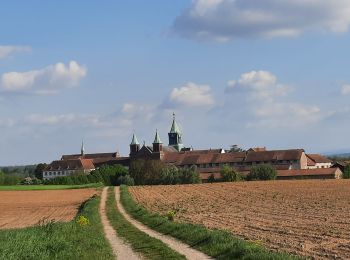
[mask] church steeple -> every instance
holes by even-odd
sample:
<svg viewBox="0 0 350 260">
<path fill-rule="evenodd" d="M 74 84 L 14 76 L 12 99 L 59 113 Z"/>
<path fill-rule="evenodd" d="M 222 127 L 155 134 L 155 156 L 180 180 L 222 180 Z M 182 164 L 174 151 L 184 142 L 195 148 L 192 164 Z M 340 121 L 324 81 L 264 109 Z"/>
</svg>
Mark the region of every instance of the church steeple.
<svg viewBox="0 0 350 260">
<path fill-rule="evenodd" d="M 155 139 L 154 137 L 153 146 L 153 152 L 161 152 L 162 150 L 162 142 L 160 138 L 157 130 L 156 129 Z"/>
<path fill-rule="evenodd" d="M 162 143 L 159 136 L 157 129 L 156 128 L 156 133 L 155 138 L 153 142 L 153 144 L 161 144 Z"/>
<path fill-rule="evenodd" d="M 179 152 L 183 148 L 182 139 L 182 134 L 180 129 L 176 121 L 175 114 L 174 112 L 173 115 L 173 119 L 171 128 L 169 134 L 168 132 L 169 142 L 169 146 L 171 146 L 178 150 Z"/>
<path fill-rule="evenodd" d="M 140 144 L 135 134 L 133 134 L 131 143 L 130 144 L 130 156 L 132 156 L 136 154 L 140 149 Z"/>
<path fill-rule="evenodd" d="M 81 156 L 84 156 L 85 152 L 84 142 L 82 139 L 81 150 Z"/>
</svg>

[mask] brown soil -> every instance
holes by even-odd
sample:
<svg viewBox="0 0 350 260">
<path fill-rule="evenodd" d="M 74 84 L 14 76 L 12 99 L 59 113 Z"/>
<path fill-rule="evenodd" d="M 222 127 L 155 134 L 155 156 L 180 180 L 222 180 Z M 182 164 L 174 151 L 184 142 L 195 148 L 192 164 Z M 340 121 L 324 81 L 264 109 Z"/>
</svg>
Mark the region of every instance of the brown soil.
<svg viewBox="0 0 350 260">
<path fill-rule="evenodd" d="M 21 228 L 38 224 L 39 221 L 71 221 L 77 213 L 80 205 L 96 193 L 96 189 L 78 189 L 74 190 L 56 190 L 34 191 L 0 191 L 0 229 L 17 228 Z"/>
<path fill-rule="evenodd" d="M 130 191 L 135 199 L 149 210 L 164 214 L 169 210 L 176 210 L 176 221 L 197 223 L 202 224 L 210 228 L 216 228 L 225 229 L 245 239 L 260 243 L 274 250 L 282 250 L 301 255 L 320 259 L 333 258 L 350 258 L 350 180 L 303 180 L 301 181 L 281 181 L 209 184 L 193 185 L 131 187 Z"/>
</svg>

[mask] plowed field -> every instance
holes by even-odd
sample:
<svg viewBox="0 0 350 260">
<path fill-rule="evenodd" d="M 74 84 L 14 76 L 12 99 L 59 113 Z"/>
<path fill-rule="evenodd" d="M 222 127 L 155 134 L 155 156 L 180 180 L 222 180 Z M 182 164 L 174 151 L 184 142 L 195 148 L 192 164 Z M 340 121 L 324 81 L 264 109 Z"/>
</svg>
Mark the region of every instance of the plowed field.
<svg viewBox="0 0 350 260">
<path fill-rule="evenodd" d="M 261 243 L 274 250 L 282 250 L 305 256 L 310 256 L 318 259 L 335 258 L 350 259 L 350 180 L 303 180 L 301 181 L 280 181 L 208 184 L 194 185 L 131 187 L 130 191 L 135 199 L 151 211 L 164 214 L 169 210 L 176 210 L 176 221 L 202 224 L 210 228 L 218 228 L 227 230 L 245 239 Z"/>
<path fill-rule="evenodd" d="M 87 200 L 96 193 L 96 189 L 78 189 L 74 190 L 56 190 L 34 191 L 0 191 L 0 229 L 16 228 L 20 228 L 34 225 L 43 220 L 47 221 L 51 220 L 58 221 L 69 221 L 73 219 L 77 213 L 79 207 L 83 202 Z"/>
</svg>

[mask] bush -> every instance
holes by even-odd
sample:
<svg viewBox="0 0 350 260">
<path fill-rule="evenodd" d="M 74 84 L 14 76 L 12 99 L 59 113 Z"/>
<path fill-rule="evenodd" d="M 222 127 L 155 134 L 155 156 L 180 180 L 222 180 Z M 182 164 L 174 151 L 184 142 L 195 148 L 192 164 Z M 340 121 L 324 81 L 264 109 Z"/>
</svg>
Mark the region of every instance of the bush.
<svg viewBox="0 0 350 260">
<path fill-rule="evenodd" d="M 165 185 L 184 184 L 201 183 L 201 179 L 199 174 L 195 165 L 185 169 L 174 166 L 166 166 L 163 162 L 156 160 L 133 160 L 131 162 L 129 172 L 131 177 L 133 178 L 136 185 Z"/>
<path fill-rule="evenodd" d="M 47 180 L 44 182 L 45 184 L 60 185 L 79 185 L 93 183 L 98 183 L 100 182 L 107 186 L 112 186 L 119 185 L 118 178 L 124 177 L 128 174 L 128 170 L 124 166 L 120 165 L 109 166 L 107 165 L 103 165 L 98 169 L 91 171 L 90 174 L 86 174 L 82 171 L 70 176 L 62 176 Z M 133 180 L 126 177 L 127 185 L 132 185 Z"/>
<path fill-rule="evenodd" d="M 118 185 L 124 185 L 122 184 L 126 185 L 131 186 L 135 185 L 134 180 L 130 175 L 126 175 L 124 176 L 120 176 L 117 181 L 118 183 Z"/>
<path fill-rule="evenodd" d="M 86 226 L 90 224 L 90 222 L 88 218 L 82 215 L 81 215 L 77 218 L 76 222 L 78 225 L 82 227 L 82 226 Z"/>
<path fill-rule="evenodd" d="M 241 181 L 243 179 L 240 173 L 236 172 L 234 168 L 227 166 L 229 165 L 226 165 L 221 169 L 220 174 L 223 182 L 234 182 Z"/>
<path fill-rule="evenodd" d="M 345 179 L 350 179 L 350 164 L 349 164 L 344 168 L 343 177 Z"/>
<path fill-rule="evenodd" d="M 166 215 L 167 219 L 170 221 L 174 221 L 175 215 L 176 215 L 175 211 L 171 210 L 169 210 Z"/>
<path fill-rule="evenodd" d="M 181 184 L 192 184 L 201 183 L 201 179 L 199 174 L 195 165 L 194 165 L 189 168 L 183 169 L 179 169 L 180 173 L 180 176 Z"/>
<path fill-rule="evenodd" d="M 23 179 L 23 178 L 16 175 L 10 174 L 4 174 L 4 173 L 0 171 L 0 185 L 16 185 L 20 183 Z"/>
<path fill-rule="evenodd" d="M 251 180 L 249 181 L 256 180 L 272 180 L 276 179 L 277 175 L 276 169 L 274 168 L 270 165 L 260 165 L 258 166 L 253 166 L 250 171 L 250 172 L 247 177 L 247 180 Z"/>
</svg>

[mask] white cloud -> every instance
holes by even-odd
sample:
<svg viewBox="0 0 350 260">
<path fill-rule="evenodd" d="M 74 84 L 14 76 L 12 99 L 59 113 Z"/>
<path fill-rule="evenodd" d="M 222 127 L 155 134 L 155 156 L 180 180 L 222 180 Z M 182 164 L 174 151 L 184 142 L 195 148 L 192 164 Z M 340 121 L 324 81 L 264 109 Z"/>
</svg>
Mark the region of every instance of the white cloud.
<svg viewBox="0 0 350 260">
<path fill-rule="evenodd" d="M 39 95 L 54 94 L 58 92 L 61 88 L 77 86 L 82 78 L 84 78 L 87 74 L 87 69 L 83 66 L 79 65 L 76 61 L 70 61 L 68 65 L 61 63 L 56 63 L 58 64 L 48 66 L 42 69 L 29 71 L 25 72 L 12 72 L 4 73 L 1 78 L 1 85 L 4 90 L 10 92 L 21 92 L 39 94 Z"/>
<path fill-rule="evenodd" d="M 24 118 L 24 123 L 28 123 L 33 125 L 54 126 L 71 126 L 75 125 L 84 126 L 99 126 L 101 123 L 101 117 L 97 115 L 85 114 L 78 114 L 71 113 L 67 114 L 52 115 L 40 114 L 32 114 Z"/>
<path fill-rule="evenodd" d="M 143 104 L 130 102 L 126 102 L 125 104 L 124 102 L 121 112 L 121 119 L 130 121 L 142 118 L 144 120 L 149 121 L 154 117 L 156 110 L 155 112 L 156 107 L 148 104 Z"/>
<path fill-rule="evenodd" d="M 20 52 L 27 52 L 31 51 L 31 48 L 28 46 L 17 46 L 3 45 L 1 46 L 0 44 L 0 59 L 1 59 L 5 58 L 15 53 Z"/>
<path fill-rule="evenodd" d="M 350 2 L 347 0 L 335 0 L 331 1 L 319 0 L 285 0 L 281 1 L 271 0 L 194 0 L 191 6 L 182 13 L 175 21 L 172 29 L 177 33 L 185 37 L 201 40 L 228 41 L 236 38 L 255 37 L 295 37 L 307 31 L 315 31 L 341 33 L 348 30 L 350 23 Z"/>
<path fill-rule="evenodd" d="M 286 85 L 279 83 L 277 77 L 269 71 L 252 71 L 242 74 L 238 80 L 230 80 L 227 84 L 226 92 L 231 93 L 235 98 L 230 97 L 230 104 L 231 108 L 236 102 L 238 107 L 235 111 L 237 113 L 244 114 L 244 117 L 240 119 L 245 121 L 247 127 L 296 127 L 303 126 L 306 124 L 315 123 L 324 118 L 319 107 L 314 105 L 304 104 L 286 99 L 291 88 Z"/>
<path fill-rule="evenodd" d="M 232 80 L 228 81 L 227 85 L 226 92 L 230 92 L 239 90 L 241 91 L 245 91 L 249 93 L 249 97 L 253 99 L 261 99 L 270 100 L 276 97 L 283 96 L 287 95 L 291 88 L 291 87 L 281 84 L 277 82 L 277 77 L 270 72 L 266 71 L 253 71 L 242 74 L 238 80 Z"/>
<path fill-rule="evenodd" d="M 349 95 L 350 93 L 350 85 L 348 84 L 346 84 L 342 86 L 341 91 L 342 95 Z"/>
<path fill-rule="evenodd" d="M 171 93 L 167 101 L 168 105 L 177 106 L 199 107 L 202 106 L 211 106 L 215 103 L 214 98 L 211 92 L 211 89 L 209 85 L 199 85 L 193 82 L 189 82 L 186 84 L 178 88 L 174 88 Z"/>
</svg>

